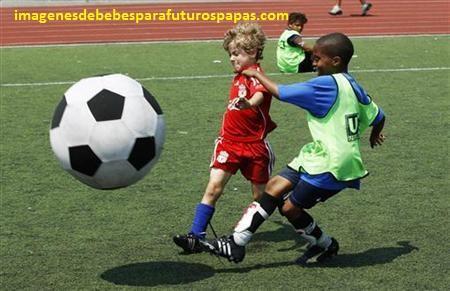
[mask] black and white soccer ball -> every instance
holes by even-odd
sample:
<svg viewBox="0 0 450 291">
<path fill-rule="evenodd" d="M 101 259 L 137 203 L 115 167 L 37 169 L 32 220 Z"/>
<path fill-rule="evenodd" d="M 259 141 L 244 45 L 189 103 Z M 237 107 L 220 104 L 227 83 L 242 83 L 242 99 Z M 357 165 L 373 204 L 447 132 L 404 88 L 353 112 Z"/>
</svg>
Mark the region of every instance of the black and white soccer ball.
<svg viewBox="0 0 450 291">
<path fill-rule="evenodd" d="M 50 138 L 51 146 L 62 167 L 83 183 L 98 189 L 114 189 L 128 186 L 136 182 L 145 176 L 156 163 L 161 153 L 165 136 L 165 124 L 162 110 L 154 97 L 137 81 L 120 73 L 83 79 L 76 83 L 67 90 L 62 99 L 55 109 L 50 131 Z"/>
</svg>

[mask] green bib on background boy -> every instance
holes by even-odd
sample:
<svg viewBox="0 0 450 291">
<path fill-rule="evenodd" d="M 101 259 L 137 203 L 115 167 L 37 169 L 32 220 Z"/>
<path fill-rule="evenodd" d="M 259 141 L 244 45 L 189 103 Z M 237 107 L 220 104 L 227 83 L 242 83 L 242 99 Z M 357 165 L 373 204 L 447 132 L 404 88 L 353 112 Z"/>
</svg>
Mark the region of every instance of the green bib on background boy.
<svg viewBox="0 0 450 291">
<path fill-rule="evenodd" d="M 291 30 L 285 30 L 280 37 L 278 41 L 277 52 L 277 66 L 281 72 L 290 73 L 297 73 L 299 64 L 305 59 L 305 54 L 303 49 L 299 47 L 294 47 L 288 44 L 287 40 L 294 35 L 301 36 L 297 31 Z"/>
</svg>

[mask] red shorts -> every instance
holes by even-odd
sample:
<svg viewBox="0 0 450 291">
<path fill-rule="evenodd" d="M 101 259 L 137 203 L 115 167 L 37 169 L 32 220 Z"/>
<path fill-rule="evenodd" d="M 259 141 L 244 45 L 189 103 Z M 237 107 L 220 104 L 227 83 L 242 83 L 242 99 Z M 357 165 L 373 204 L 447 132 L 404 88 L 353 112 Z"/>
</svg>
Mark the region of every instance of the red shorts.
<svg viewBox="0 0 450 291">
<path fill-rule="evenodd" d="M 215 146 L 210 167 L 222 169 L 233 174 L 235 174 L 239 169 L 245 178 L 256 184 L 266 184 L 270 177 L 275 161 L 275 157 L 268 141 L 262 140 L 257 142 L 249 143 L 235 142 L 218 138 L 215 142 Z"/>
</svg>

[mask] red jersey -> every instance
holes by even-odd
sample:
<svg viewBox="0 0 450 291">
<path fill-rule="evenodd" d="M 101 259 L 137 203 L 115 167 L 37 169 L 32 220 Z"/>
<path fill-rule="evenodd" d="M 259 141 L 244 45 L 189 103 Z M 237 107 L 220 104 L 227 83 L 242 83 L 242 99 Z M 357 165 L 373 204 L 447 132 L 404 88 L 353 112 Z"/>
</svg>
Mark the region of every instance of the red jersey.
<svg viewBox="0 0 450 291">
<path fill-rule="evenodd" d="M 229 98 L 229 104 L 224 114 L 220 135 L 225 139 L 238 142 L 253 142 L 263 140 L 269 132 L 276 128 L 276 124 L 271 119 L 269 113 L 272 98 L 272 94 L 267 91 L 264 86 L 261 85 L 257 79 L 248 77 L 239 73 L 234 78 L 231 86 Z M 256 92 L 262 92 L 264 97 L 263 101 L 259 106 L 241 110 L 231 104 L 232 99 L 244 97 L 249 100 Z M 247 68 L 263 71 L 258 63 Z"/>
</svg>

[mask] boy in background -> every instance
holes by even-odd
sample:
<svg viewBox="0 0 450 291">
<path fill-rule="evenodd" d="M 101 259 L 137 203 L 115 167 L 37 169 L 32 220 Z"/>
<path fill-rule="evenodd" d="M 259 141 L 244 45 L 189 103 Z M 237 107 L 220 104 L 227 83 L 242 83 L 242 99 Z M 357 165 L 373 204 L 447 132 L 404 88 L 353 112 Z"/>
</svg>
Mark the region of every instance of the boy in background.
<svg viewBox="0 0 450 291">
<path fill-rule="evenodd" d="M 229 102 L 223 117 L 222 126 L 219 136 L 216 140 L 210 168 L 210 178 L 202 199 L 196 208 L 191 228 L 187 235 L 178 235 L 173 237 L 173 242 L 187 253 L 198 253 L 204 250 L 200 242 L 205 239 L 207 226 L 215 211 L 215 204 L 222 194 L 225 186 L 231 177 L 239 170 L 245 178 L 251 182 L 251 187 L 254 200 L 260 199 L 266 184 L 270 177 L 275 158 L 268 141 L 266 139 L 267 134 L 276 128 L 276 124 L 272 120 L 269 114 L 272 96 L 256 79 L 242 74 L 243 70 L 250 69 L 262 72 L 259 62 L 263 57 L 263 51 L 266 38 L 264 33 L 259 25 L 255 23 L 240 23 L 235 27 L 226 32 L 223 44 L 224 49 L 228 52 L 235 76 L 232 81 L 229 96 Z"/>
<path fill-rule="evenodd" d="M 348 72 L 348 65 L 354 52 L 352 43 L 348 37 L 340 33 L 332 33 L 319 38 L 314 46 L 313 55 L 313 64 L 317 69 L 318 76 L 306 82 L 289 85 L 277 85 L 261 72 L 250 70 L 242 72 L 247 76 L 256 78 L 270 92 L 281 101 L 289 103 L 307 111 L 307 120 L 313 141 L 302 147 L 297 157 L 268 182 L 265 191 L 260 199 L 250 204 L 235 228 L 231 236 L 219 238 L 206 244 L 211 252 L 237 263 L 243 260 L 245 255 L 245 246 L 262 223 L 272 214 L 284 195 L 292 191 L 282 208 L 282 213 L 293 226 L 296 232 L 309 242 L 309 246 L 303 255 L 296 259 L 297 264 L 306 265 L 309 260 L 316 256 L 319 263 L 325 261 L 338 254 L 339 246 L 337 240 L 324 232 L 313 218 L 306 210 L 312 208 L 319 202 L 325 201 L 346 188 L 359 189 L 361 179 L 369 174 L 363 165 L 360 149 L 360 138 L 365 130 L 372 125 L 370 144 L 372 148 L 385 142 L 382 132 L 385 119 L 383 111 L 376 105 L 365 91 Z"/>
<path fill-rule="evenodd" d="M 304 27 L 308 20 L 304 13 L 294 12 L 289 14 L 288 21 L 288 27 L 281 35 L 278 41 L 277 50 L 277 65 L 280 71 L 286 73 L 293 73 L 312 72 L 313 68 L 311 58 L 312 47 L 304 42 L 301 33 L 303 31 Z"/>
</svg>

